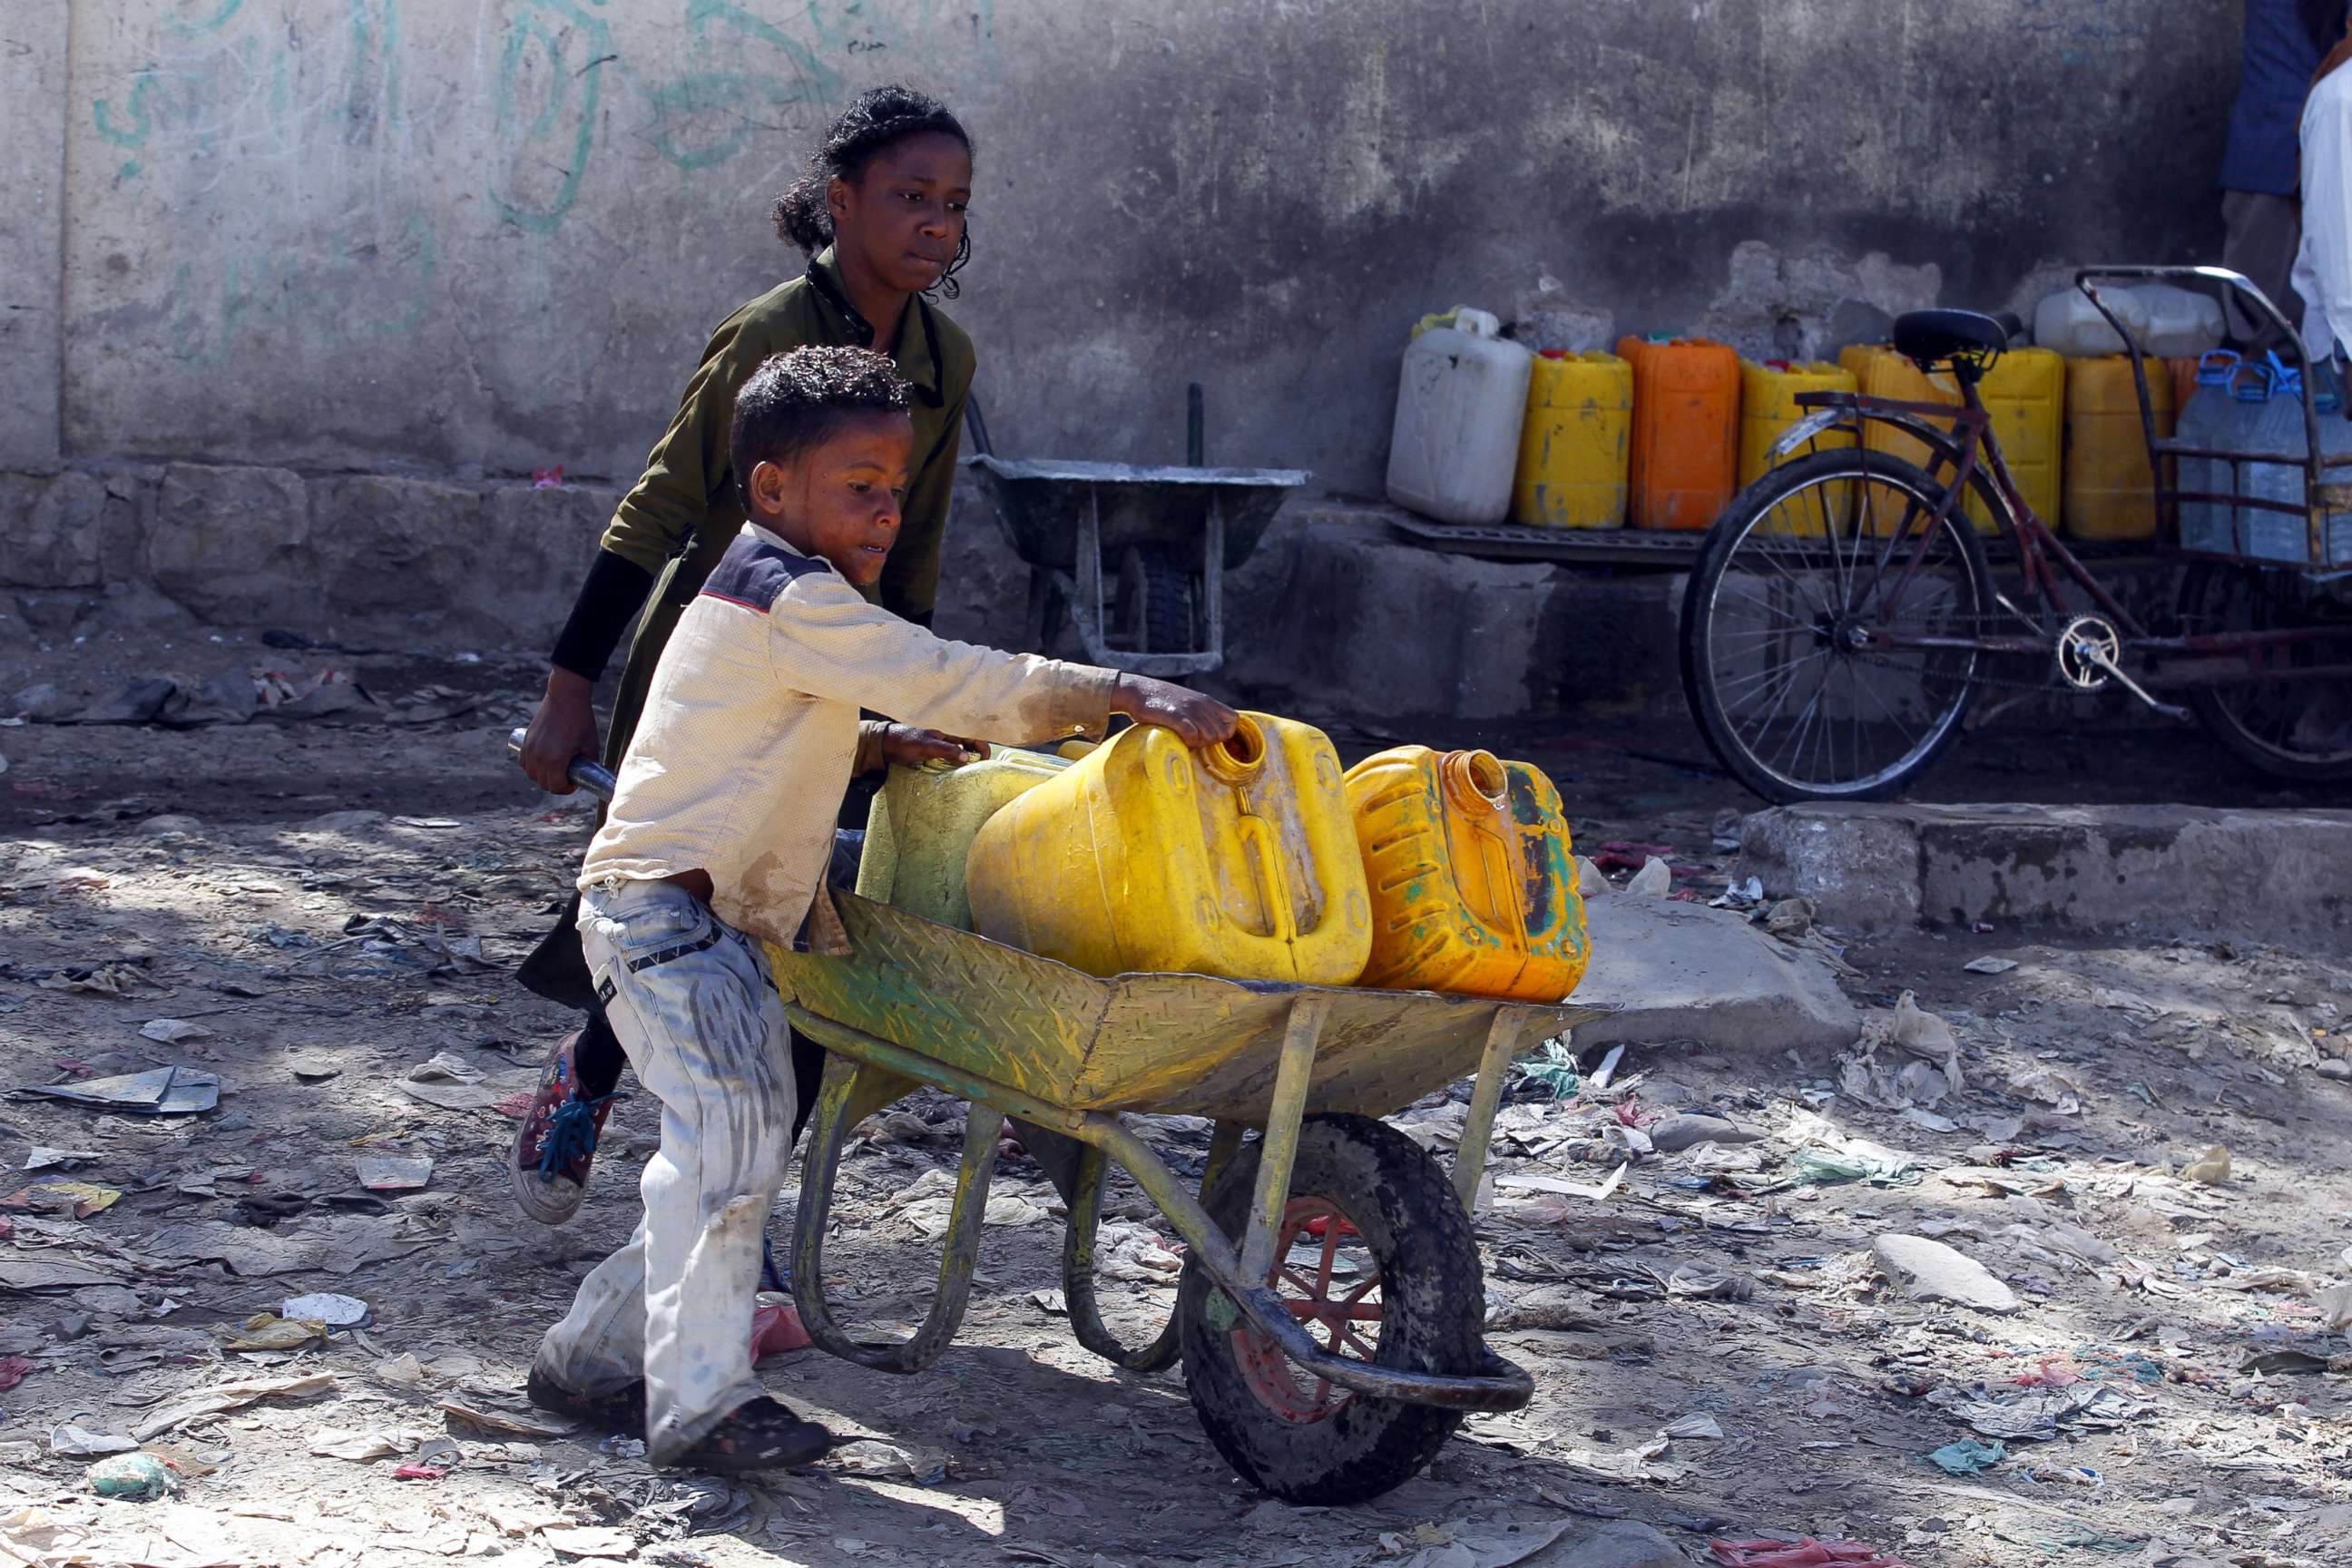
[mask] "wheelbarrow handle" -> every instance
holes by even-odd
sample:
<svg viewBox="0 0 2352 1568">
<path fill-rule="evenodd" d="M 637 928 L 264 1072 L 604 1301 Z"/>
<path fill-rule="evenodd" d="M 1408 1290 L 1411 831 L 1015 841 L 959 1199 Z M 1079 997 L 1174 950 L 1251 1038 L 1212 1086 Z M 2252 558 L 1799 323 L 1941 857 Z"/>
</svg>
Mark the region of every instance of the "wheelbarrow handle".
<svg viewBox="0 0 2352 1568">
<path fill-rule="evenodd" d="M 614 774 L 595 759 L 585 754 L 573 756 L 567 769 L 567 776 L 575 786 L 608 803 L 612 800 L 615 787 Z M 509 731 L 509 743 L 510 752 L 520 757 L 525 744 L 528 731 L 520 727 Z"/>
</svg>

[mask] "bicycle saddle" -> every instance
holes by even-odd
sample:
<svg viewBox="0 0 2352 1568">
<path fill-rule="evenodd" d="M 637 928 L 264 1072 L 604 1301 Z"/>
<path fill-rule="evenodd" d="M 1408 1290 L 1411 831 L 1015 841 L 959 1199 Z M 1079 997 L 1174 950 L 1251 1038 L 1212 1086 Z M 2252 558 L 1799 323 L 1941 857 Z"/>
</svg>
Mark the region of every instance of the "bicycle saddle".
<svg viewBox="0 0 2352 1568">
<path fill-rule="evenodd" d="M 2013 330 L 2020 325 L 2012 315 L 2005 320 L 1978 312 L 1946 308 L 1906 312 L 1894 321 L 1893 342 L 1895 352 L 1928 371 L 1947 363 L 1963 374 L 1980 374 L 2009 344 Z"/>
</svg>

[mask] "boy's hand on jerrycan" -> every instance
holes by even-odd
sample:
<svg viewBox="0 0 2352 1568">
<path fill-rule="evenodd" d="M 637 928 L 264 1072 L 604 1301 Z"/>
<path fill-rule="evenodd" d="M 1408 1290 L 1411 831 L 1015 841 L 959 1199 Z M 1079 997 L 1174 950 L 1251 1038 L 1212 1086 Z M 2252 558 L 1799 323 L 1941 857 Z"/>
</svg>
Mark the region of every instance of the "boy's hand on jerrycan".
<svg viewBox="0 0 2352 1568">
<path fill-rule="evenodd" d="M 1171 729 L 1190 749 L 1199 749 L 1228 740 L 1237 730 L 1240 716 L 1232 709 L 1212 698 L 1174 684 L 1129 673 L 1120 674 L 1112 700 L 1112 709 L 1139 724 L 1150 724 Z"/>
<path fill-rule="evenodd" d="M 893 723 L 884 731 L 879 748 L 884 761 L 894 765 L 914 767 L 936 760 L 958 766 L 984 759 L 990 753 L 987 742 L 946 735 L 936 731 Z"/>
</svg>

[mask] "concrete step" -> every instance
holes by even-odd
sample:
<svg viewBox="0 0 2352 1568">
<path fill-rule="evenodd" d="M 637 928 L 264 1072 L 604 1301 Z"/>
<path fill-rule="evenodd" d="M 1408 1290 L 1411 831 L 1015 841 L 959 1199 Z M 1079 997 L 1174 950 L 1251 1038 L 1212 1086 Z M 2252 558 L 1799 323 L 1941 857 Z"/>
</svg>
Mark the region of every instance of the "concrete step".
<svg viewBox="0 0 2352 1568">
<path fill-rule="evenodd" d="M 2216 809 L 2177 805 L 2070 807 L 2000 805 L 1817 805 L 1773 808 L 1745 819 L 1738 876 L 1760 876 L 1769 893 L 1813 899 L 1824 923 L 1857 931 L 1938 923 L 2028 926 L 2165 938 L 2231 935 L 2280 943 L 2325 943 L 2332 952 L 2352 947 L 2352 811 Z"/>
</svg>

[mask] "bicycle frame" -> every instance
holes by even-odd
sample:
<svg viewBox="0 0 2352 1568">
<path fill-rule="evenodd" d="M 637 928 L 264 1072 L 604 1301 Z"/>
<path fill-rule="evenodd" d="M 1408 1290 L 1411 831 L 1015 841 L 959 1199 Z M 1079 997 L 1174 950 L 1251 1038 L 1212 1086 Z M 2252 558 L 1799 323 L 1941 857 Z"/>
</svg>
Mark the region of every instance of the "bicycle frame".
<svg viewBox="0 0 2352 1568">
<path fill-rule="evenodd" d="M 2352 662 L 2291 669 L 2275 659 L 2302 643 L 2352 640 L 2352 627 L 2315 627 L 2160 636 L 2151 633 L 2032 510 L 2009 469 L 1974 376 L 1953 374 L 1962 400 L 1958 407 L 1837 393 L 1801 394 L 1798 405 L 1817 411 L 1786 433 L 1772 453 L 1774 462 L 1832 427 L 1852 427 L 1867 473 L 1869 445 L 1863 437 L 1864 424 L 1884 425 L 1928 447 L 1928 478 L 1943 487 L 1942 501 L 1921 521 L 1922 508 L 1915 500 L 1878 550 L 1872 582 L 1884 585 L 1898 548 L 1916 532 L 1916 544 L 1891 585 L 1876 589 L 1875 620 L 1865 647 L 2052 658 L 2060 630 L 2046 618 L 2064 609 L 2057 595 L 2061 577 L 2075 584 L 2116 630 L 2126 648 L 2152 661 L 2143 679 L 2151 689 L 2238 684 L 2249 679 L 2283 682 L 2352 679 Z M 1995 502 L 1995 530 L 2015 550 L 2025 597 L 2042 613 L 2030 613 L 1996 588 L 1994 602 L 2033 633 L 1966 637 L 1890 632 L 1895 608 L 1925 563 L 1930 542 L 1979 476 L 1979 461 Z M 2134 365 L 2159 496 L 2294 510 L 2272 501 L 2167 490 L 2162 486 L 2161 461 L 2168 455 L 2209 456 L 2209 451 L 2157 437 L 2141 353 L 2117 322 L 2118 331 L 2134 346 Z M 2136 268 L 2150 276 L 2215 275 L 2220 268 Z M 2314 508 L 2315 548 L 2320 537 L 2322 510 Z M 1874 531 L 1874 522 L 1858 518 L 1855 527 Z M 2242 459 L 2262 461 L 2267 454 L 2234 454 Z M 2306 394 L 2305 418 L 2316 420 Z M 2315 424 L 2310 451 L 2319 452 Z M 2288 453 L 2272 460 L 2302 462 Z"/>
</svg>

